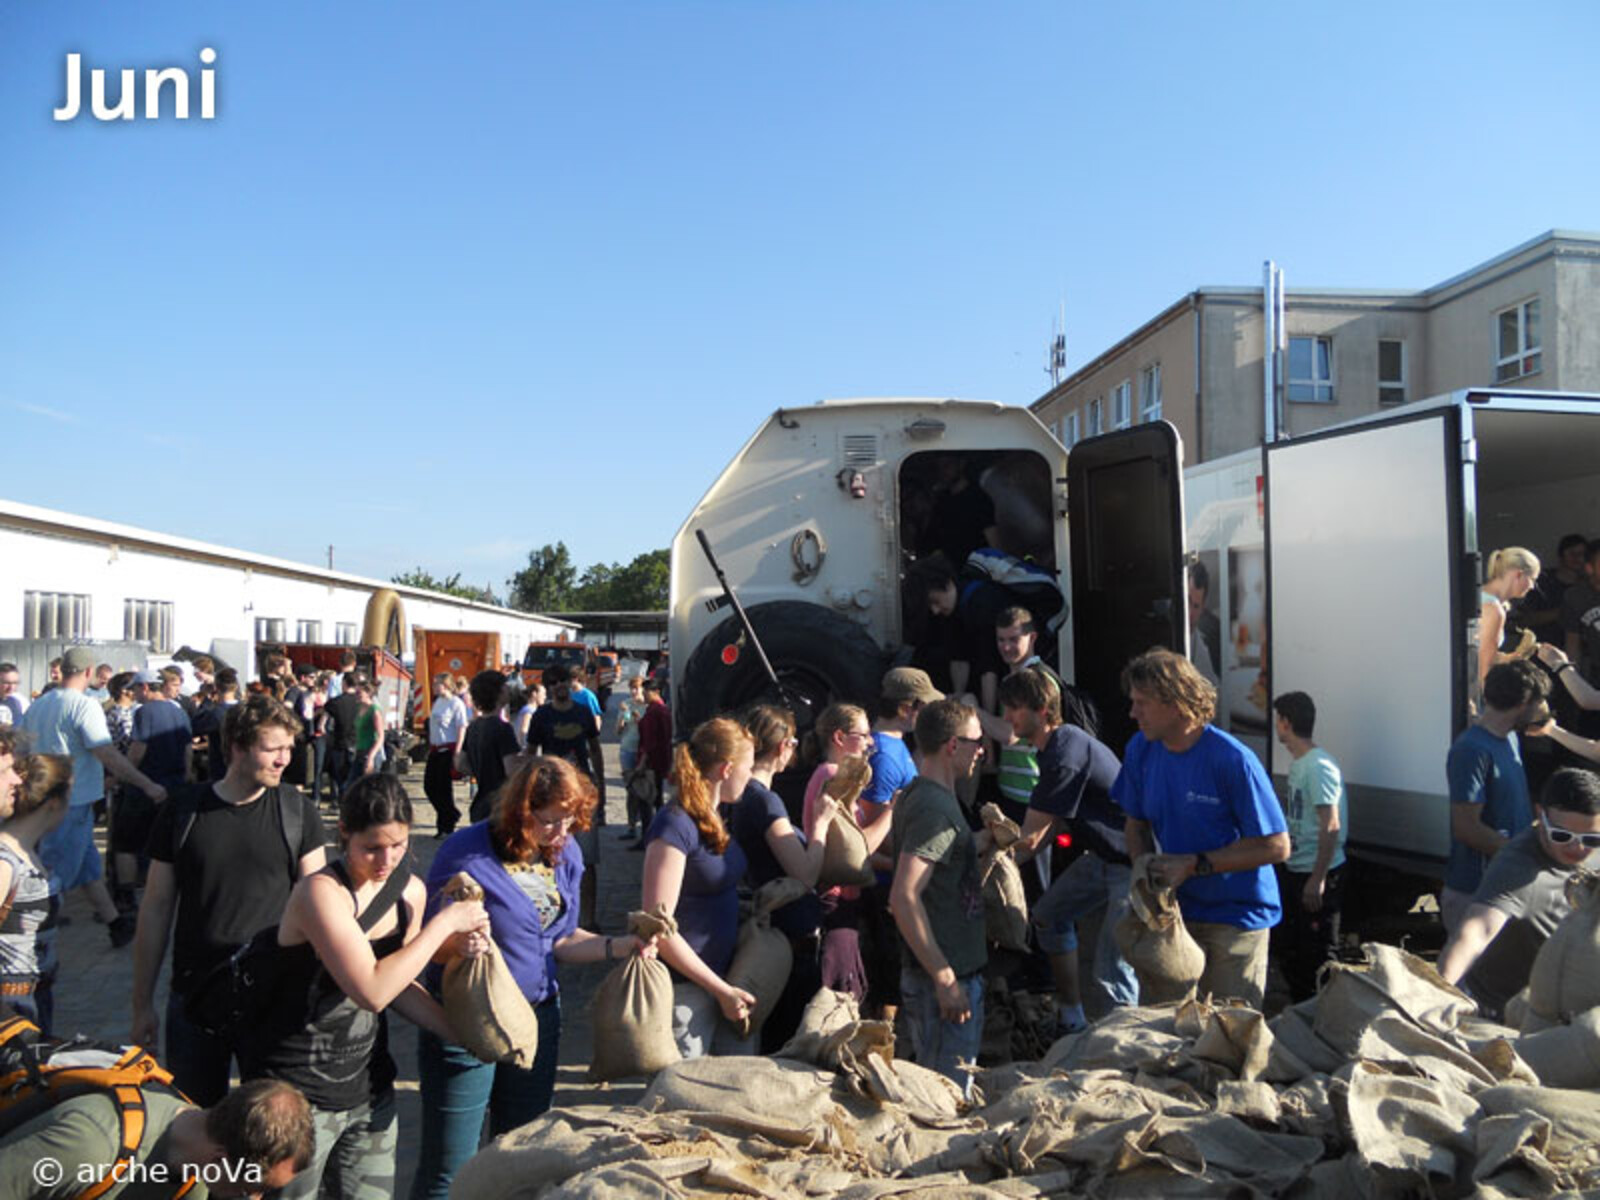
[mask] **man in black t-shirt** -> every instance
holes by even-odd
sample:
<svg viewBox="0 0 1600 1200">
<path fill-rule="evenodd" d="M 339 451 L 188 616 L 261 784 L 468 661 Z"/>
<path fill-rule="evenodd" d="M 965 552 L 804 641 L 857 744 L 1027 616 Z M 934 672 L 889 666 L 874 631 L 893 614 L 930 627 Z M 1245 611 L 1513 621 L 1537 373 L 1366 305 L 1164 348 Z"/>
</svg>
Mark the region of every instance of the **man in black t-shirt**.
<svg viewBox="0 0 1600 1200">
<path fill-rule="evenodd" d="M 566 759 L 594 780 L 603 800 L 604 792 L 599 720 L 589 708 L 575 700 L 571 672 L 567 667 L 557 665 L 546 669 L 542 677 L 551 698 L 533 714 L 528 731 L 528 748 L 530 752 Z"/>
<path fill-rule="evenodd" d="M 1094 984 L 1112 1006 L 1137 1004 L 1138 979 L 1115 944 L 1114 931 L 1128 904 L 1131 873 L 1124 834 L 1125 816 L 1110 794 L 1121 768 L 1116 753 L 1078 726 L 1061 722 L 1061 691 L 1053 678 L 1042 670 L 1028 668 L 1004 678 L 998 691 L 1002 709 L 1018 738 L 1030 742 L 1037 751 L 1038 777 L 1015 853 L 1019 863 L 1048 850 L 1058 830 L 1067 824 L 1084 851 L 1036 901 L 1031 915 L 1040 946 L 1050 959 L 1058 1000 L 1058 1019 L 1062 1033 L 1074 1032 L 1086 1024 L 1079 985 L 1076 921 L 1104 908 L 1094 967 Z"/>
<path fill-rule="evenodd" d="M 131 1041 L 153 1048 L 156 1044 L 155 983 L 170 940 L 173 952 L 172 986 L 166 1016 L 167 1045 L 163 1060 L 174 1073 L 176 1085 L 199 1105 L 215 1104 L 227 1090 L 233 1047 L 194 1028 L 183 1016 L 183 997 L 215 966 L 258 932 L 278 924 L 295 881 L 325 865 L 327 836 L 314 802 L 282 781 L 300 724 L 286 706 L 271 697 L 257 696 L 229 710 L 224 722 L 229 759 L 227 773 L 216 783 L 183 790 L 162 804 L 150 836 L 151 863 L 135 937 Z"/>
<path fill-rule="evenodd" d="M 340 694 L 327 702 L 321 711 L 323 732 L 328 741 L 326 769 L 340 795 L 355 748 L 357 732 L 356 722 L 363 706 L 356 690 L 363 675 L 359 672 L 352 671 L 344 675 Z"/>
<path fill-rule="evenodd" d="M 469 820 L 475 823 L 488 817 L 496 794 L 509 776 L 520 751 L 512 726 L 498 716 L 506 685 L 506 677 L 497 670 L 489 669 L 475 674 L 468 688 L 477 715 L 467 728 L 458 758 L 458 770 L 473 776 L 477 783 L 469 810 Z"/>
</svg>

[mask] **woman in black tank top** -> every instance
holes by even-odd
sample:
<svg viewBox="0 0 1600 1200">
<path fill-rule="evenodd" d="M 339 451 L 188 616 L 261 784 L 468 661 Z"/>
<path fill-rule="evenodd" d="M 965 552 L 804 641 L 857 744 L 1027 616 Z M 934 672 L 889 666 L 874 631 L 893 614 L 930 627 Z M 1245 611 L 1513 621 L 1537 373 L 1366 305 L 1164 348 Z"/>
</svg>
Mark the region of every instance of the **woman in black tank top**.
<svg viewBox="0 0 1600 1200">
<path fill-rule="evenodd" d="M 280 1194 L 286 1200 L 322 1195 L 354 1200 L 393 1195 L 396 1125 L 393 1093 L 394 1065 L 388 1053 L 384 1010 L 391 1006 L 424 1028 L 454 1040 L 442 1010 L 415 979 L 448 938 L 461 931 L 487 950 L 487 917 L 480 902 L 451 903 L 424 925 L 425 887 L 407 868 L 412 811 L 409 799 L 396 778 L 381 773 L 360 779 L 341 800 L 340 831 L 343 855 L 295 886 L 278 929 L 279 958 L 273 973 L 271 1001 L 260 1006 L 267 1014 L 239 1046 L 244 1078 L 273 1077 L 300 1087 L 313 1107 L 317 1146 L 312 1163 Z"/>
</svg>

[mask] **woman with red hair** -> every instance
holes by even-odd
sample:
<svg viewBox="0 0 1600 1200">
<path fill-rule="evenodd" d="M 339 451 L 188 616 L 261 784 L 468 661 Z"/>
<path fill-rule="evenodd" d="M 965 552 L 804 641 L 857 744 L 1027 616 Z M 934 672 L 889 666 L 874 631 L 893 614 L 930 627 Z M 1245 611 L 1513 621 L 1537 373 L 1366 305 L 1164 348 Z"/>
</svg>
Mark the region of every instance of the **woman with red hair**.
<svg viewBox="0 0 1600 1200">
<path fill-rule="evenodd" d="M 644 944 L 632 936 L 605 937 L 578 927 L 579 891 L 585 865 L 575 834 L 589 829 L 597 798 L 593 782 L 566 760 L 540 757 L 524 760 L 497 793 L 490 817 L 458 831 L 443 842 L 428 873 L 430 908 L 442 904 L 441 891 L 461 871 L 482 886 L 494 942 L 538 1017 L 539 1039 L 534 1065 L 525 1069 L 506 1062 L 484 1064 L 464 1048 L 421 1031 L 418 1057 L 424 1123 L 412 1198 L 446 1197 L 454 1172 L 477 1151 L 486 1109 L 491 1138 L 530 1122 L 550 1107 L 555 1081 L 561 1014 L 556 964 L 610 961 L 640 951 Z M 446 947 L 446 958 L 476 950 L 468 936 Z M 426 973 L 430 989 L 437 995 L 441 970 L 437 963 Z"/>
</svg>

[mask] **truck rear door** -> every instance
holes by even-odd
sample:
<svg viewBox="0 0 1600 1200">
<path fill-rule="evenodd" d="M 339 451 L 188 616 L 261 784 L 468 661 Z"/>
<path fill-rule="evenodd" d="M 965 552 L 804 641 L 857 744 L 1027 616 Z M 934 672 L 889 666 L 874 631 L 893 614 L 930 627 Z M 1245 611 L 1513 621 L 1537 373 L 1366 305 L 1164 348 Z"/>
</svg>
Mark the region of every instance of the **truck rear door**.
<svg viewBox="0 0 1600 1200">
<path fill-rule="evenodd" d="M 1445 758 L 1467 710 L 1464 637 L 1477 575 L 1465 552 L 1463 501 L 1470 456 L 1464 455 L 1461 407 L 1451 404 L 1271 445 L 1265 449 L 1269 692 L 1306 691 L 1316 704 L 1315 740 L 1340 764 L 1351 814 L 1346 851 L 1406 869 L 1439 873 L 1449 845 Z M 1268 763 L 1275 776 L 1287 772 L 1289 757 L 1273 739 Z"/>
<path fill-rule="evenodd" d="M 1069 535 L 1071 570 L 1070 594 L 1075 682 L 1090 692 L 1101 711 L 1103 740 L 1119 752 L 1134 730 L 1120 686 L 1120 673 L 1129 659 L 1156 646 L 1188 653 L 1188 630 L 1184 585 L 1184 536 L 1181 439 L 1171 423 L 1154 421 L 1075 444 L 1068 456 Z"/>
</svg>

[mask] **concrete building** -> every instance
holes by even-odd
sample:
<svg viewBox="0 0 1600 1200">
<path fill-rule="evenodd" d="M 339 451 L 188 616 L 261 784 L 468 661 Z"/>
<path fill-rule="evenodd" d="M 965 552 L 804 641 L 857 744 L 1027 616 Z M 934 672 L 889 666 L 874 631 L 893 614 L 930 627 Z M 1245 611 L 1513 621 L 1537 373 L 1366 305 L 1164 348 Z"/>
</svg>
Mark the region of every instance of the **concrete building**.
<svg viewBox="0 0 1600 1200">
<path fill-rule="evenodd" d="M 1490 386 L 1600 393 L 1600 234 L 1553 230 L 1424 291 L 1287 288 L 1275 372 L 1278 437 L 1291 437 L 1459 388 Z M 1190 464 L 1261 444 L 1267 422 L 1264 358 L 1268 291 L 1263 287 L 1199 287 L 1092 360 L 1030 406 L 1068 448 L 1080 438 L 1163 417 L 1179 429 Z"/>
<path fill-rule="evenodd" d="M 393 589 L 404 604 L 404 654 L 412 655 L 412 628 L 499 632 L 503 652 L 521 660 L 529 642 L 577 637 L 576 623 L 81 516 L 0 499 L 0 640 L 33 639 L 46 642 L 141 643 L 152 656 L 166 656 L 183 645 L 213 653 L 253 674 L 252 649 L 257 642 L 356 644 L 370 600 L 379 589 Z M 23 679 L 36 690 L 44 679 Z"/>
</svg>

